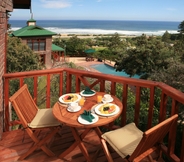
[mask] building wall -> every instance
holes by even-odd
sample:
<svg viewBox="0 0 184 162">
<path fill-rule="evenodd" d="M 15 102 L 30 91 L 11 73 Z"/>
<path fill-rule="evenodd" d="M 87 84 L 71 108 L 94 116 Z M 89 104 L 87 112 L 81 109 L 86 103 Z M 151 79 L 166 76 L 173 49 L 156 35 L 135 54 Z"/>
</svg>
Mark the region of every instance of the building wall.
<svg viewBox="0 0 184 162">
<path fill-rule="evenodd" d="M 3 112 L 3 93 L 3 81 L 2 77 L 5 72 L 5 56 L 6 46 L 6 42 L 7 36 L 6 38 L 7 26 L 7 11 L 12 11 L 13 9 L 13 4 L 12 0 L 0 0 L 0 140 L 3 130 Z"/>
<path fill-rule="evenodd" d="M 45 57 L 45 65 L 47 69 L 50 69 L 52 66 L 52 62 L 51 60 L 52 56 L 51 58 L 52 50 L 52 36 L 48 36 L 50 37 L 25 37 L 20 39 L 22 39 L 22 43 L 27 44 L 27 40 L 30 39 L 41 39 L 46 38 L 46 50 L 44 51 L 36 51 L 38 54 L 43 55 L 44 53 Z"/>
<path fill-rule="evenodd" d="M 47 69 L 51 68 L 52 66 L 51 60 L 52 46 L 52 37 L 48 37 L 46 40 L 46 61 L 45 65 Z"/>
</svg>

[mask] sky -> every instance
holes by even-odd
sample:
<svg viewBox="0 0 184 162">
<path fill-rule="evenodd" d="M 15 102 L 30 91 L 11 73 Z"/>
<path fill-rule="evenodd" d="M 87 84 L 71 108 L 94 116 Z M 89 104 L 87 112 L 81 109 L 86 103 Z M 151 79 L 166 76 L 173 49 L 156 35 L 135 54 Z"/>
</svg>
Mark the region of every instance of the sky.
<svg viewBox="0 0 184 162">
<path fill-rule="evenodd" d="M 10 13 L 11 15 L 10 20 L 27 20 L 31 18 L 31 14 L 30 11 L 32 11 L 34 20 L 39 20 L 135 20 L 158 21 L 176 21 L 180 22 L 184 20 L 184 0 L 32 0 L 31 10 L 27 9 L 15 9 Z"/>
</svg>

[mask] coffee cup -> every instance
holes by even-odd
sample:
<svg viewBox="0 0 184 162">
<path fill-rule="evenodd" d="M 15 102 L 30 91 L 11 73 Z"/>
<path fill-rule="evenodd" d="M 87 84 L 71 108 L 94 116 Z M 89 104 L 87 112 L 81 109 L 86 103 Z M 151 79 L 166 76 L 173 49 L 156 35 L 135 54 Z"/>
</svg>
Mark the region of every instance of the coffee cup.
<svg viewBox="0 0 184 162">
<path fill-rule="evenodd" d="M 111 100 L 111 98 L 112 98 L 110 94 L 105 94 L 104 96 L 104 100 L 107 101 Z"/>
<path fill-rule="evenodd" d="M 75 111 L 78 107 L 79 106 L 78 103 L 73 102 L 73 103 L 70 104 L 68 108 L 72 111 Z"/>
</svg>

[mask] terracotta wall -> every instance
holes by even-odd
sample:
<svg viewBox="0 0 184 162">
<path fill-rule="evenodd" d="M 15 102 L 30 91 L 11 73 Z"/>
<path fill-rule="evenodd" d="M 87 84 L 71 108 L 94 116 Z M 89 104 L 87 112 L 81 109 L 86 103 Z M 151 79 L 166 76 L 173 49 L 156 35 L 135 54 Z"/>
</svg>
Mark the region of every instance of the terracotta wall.
<svg viewBox="0 0 184 162">
<path fill-rule="evenodd" d="M 0 140 L 3 130 L 3 82 L 2 77 L 5 71 L 5 58 L 6 44 L 6 40 L 7 24 L 7 12 L 13 10 L 13 6 L 12 1 L 14 0 L 0 0 Z"/>
</svg>

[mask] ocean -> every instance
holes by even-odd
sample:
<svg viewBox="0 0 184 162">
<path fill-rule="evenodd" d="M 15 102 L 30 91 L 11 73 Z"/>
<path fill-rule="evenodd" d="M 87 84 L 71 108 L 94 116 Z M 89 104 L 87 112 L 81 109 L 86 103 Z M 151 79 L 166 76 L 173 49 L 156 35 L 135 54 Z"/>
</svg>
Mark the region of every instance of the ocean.
<svg viewBox="0 0 184 162">
<path fill-rule="evenodd" d="M 107 20 L 36 20 L 37 25 L 51 31 L 55 32 L 59 34 L 88 34 L 92 35 L 92 34 L 96 35 L 103 34 L 112 34 L 117 33 L 123 35 L 131 36 L 133 35 L 138 36 L 143 34 L 150 35 L 162 35 L 167 31 L 170 33 L 177 33 L 178 27 L 181 22 L 156 21 L 131 21 L 125 20 L 127 21 Z M 26 26 L 26 21 L 28 20 L 9 20 L 9 24 L 11 24 L 11 30 L 17 30 L 25 26 Z"/>
</svg>

